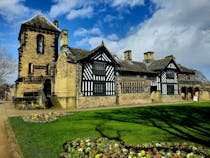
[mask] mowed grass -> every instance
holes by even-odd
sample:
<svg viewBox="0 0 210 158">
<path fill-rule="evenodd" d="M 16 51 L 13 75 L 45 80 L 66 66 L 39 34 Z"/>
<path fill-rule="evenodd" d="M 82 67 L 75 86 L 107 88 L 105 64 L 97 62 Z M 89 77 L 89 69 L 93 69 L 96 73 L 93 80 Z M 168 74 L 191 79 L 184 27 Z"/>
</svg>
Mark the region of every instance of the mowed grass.
<svg viewBox="0 0 210 158">
<path fill-rule="evenodd" d="M 15 133 L 25 158 L 30 158 L 34 157 L 39 158 L 51 158 L 58 157 L 59 152 L 63 151 L 62 146 L 64 142 L 80 137 L 106 137 L 110 139 L 120 140 L 124 141 L 127 145 L 131 144 L 136 145 L 153 141 L 162 142 L 190 142 L 201 144 L 210 147 L 210 102 L 199 102 L 197 103 L 185 103 L 181 104 L 148 106 L 131 108 L 124 108 L 88 111 L 74 112 L 74 116 L 68 116 L 61 118 L 55 122 L 43 124 L 24 123 L 21 117 L 13 117 L 9 118 L 10 123 Z"/>
</svg>

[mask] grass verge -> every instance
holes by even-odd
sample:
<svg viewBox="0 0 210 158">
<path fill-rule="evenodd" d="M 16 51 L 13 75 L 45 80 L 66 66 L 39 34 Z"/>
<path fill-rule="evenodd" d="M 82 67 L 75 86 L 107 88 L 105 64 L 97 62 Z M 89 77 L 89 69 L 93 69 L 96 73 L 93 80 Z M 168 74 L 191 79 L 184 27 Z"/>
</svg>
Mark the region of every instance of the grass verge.
<svg viewBox="0 0 210 158">
<path fill-rule="evenodd" d="M 24 122 L 21 117 L 12 117 L 8 119 L 15 133 L 25 158 L 29 158 L 34 157 L 39 158 L 58 157 L 58 153 L 63 150 L 62 146 L 64 142 L 81 137 L 105 137 L 114 140 L 123 140 L 127 145 L 131 144 L 134 145 L 151 142 L 151 141 L 164 142 L 192 142 L 210 147 L 210 102 L 200 102 L 196 103 L 189 103 L 166 105 L 126 108 L 99 110 L 75 112 L 73 116 L 69 116 L 61 118 L 58 121 L 44 124 L 36 124 Z"/>
</svg>

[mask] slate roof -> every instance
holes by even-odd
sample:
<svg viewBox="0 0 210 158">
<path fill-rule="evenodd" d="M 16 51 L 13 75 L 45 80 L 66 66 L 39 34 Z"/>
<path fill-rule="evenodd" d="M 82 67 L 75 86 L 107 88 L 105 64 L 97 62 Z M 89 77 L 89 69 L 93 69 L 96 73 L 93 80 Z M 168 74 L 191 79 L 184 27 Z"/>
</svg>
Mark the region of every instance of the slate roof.
<svg viewBox="0 0 210 158">
<path fill-rule="evenodd" d="M 101 45 L 89 51 L 89 50 L 80 49 L 76 48 L 68 47 L 69 48 L 64 48 L 63 51 L 66 52 L 66 53 L 68 57 L 68 61 L 71 62 L 77 62 L 83 60 L 88 57 L 90 56 L 98 50 L 103 47 L 106 48 L 102 43 Z M 116 62 L 118 64 L 118 68 L 116 68 L 120 71 L 134 72 L 149 73 L 155 73 L 155 72 L 148 70 L 146 64 L 142 62 L 132 61 L 117 60 L 110 54 Z"/>
<path fill-rule="evenodd" d="M 156 72 L 154 71 L 165 69 L 166 66 L 170 63 L 173 58 L 169 56 L 159 60 L 154 60 L 151 64 L 147 66 L 144 62 L 131 61 L 121 60 L 119 58 L 115 57 L 113 57 L 117 63 L 118 65 L 117 70 L 119 71 L 132 72 L 147 73 L 151 73 L 155 74 Z M 66 52 L 66 53 L 68 57 L 68 61 L 73 62 L 77 62 L 82 60 L 90 56 L 102 47 L 104 46 L 103 44 L 91 50 L 87 50 L 69 47 L 68 48 L 64 48 L 63 51 Z M 182 73 L 189 73 L 194 74 L 194 72 L 193 70 L 183 66 L 179 64 L 177 64 L 178 67 Z"/>
<path fill-rule="evenodd" d="M 151 73 L 155 73 L 153 72 L 148 70 L 146 66 L 143 62 L 131 61 L 119 60 L 118 63 L 120 66 L 119 65 L 118 70 L 123 71 L 132 72 L 136 72 Z"/>
<path fill-rule="evenodd" d="M 182 73 L 184 73 L 195 74 L 194 70 L 188 68 L 180 64 L 178 64 L 178 66 L 180 69 Z"/>
<path fill-rule="evenodd" d="M 165 69 L 165 68 L 169 63 L 170 62 L 172 61 L 170 60 L 174 60 L 172 58 L 168 57 L 158 60 L 154 60 L 149 66 L 148 64 L 148 69 L 152 71 L 160 70 Z"/>
<path fill-rule="evenodd" d="M 173 56 L 170 56 L 166 57 L 162 59 L 158 60 L 154 60 L 148 67 L 148 69 L 152 71 L 161 70 L 165 68 L 171 61 L 172 59 L 173 61 Z M 177 66 L 179 69 L 181 73 L 186 73 L 193 74 L 195 73 L 194 70 L 188 68 L 180 64 L 177 64 Z M 175 61 L 174 62 L 175 64 Z"/>
<path fill-rule="evenodd" d="M 83 60 L 84 60 L 96 52 L 100 49 L 103 49 L 108 51 L 109 52 L 106 47 L 105 47 L 103 43 L 102 44 L 95 48 L 91 50 L 87 50 L 75 48 L 70 47 L 66 48 L 63 49 L 64 53 L 65 51 L 68 57 L 68 61 L 73 62 L 77 62 Z M 109 54 L 112 58 L 115 63 L 117 64 L 117 63 L 114 58 L 111 54 L 110 52 Z"/>
<path fill-rule="evenodd" d="M 93 53 L 93 52 L 87 50 L 75 48 L 69 47 L 71 48 L 64 48 L 63 52 L 64 50 L 67 54 L 69 61 L 76 62 L 81 60 L 87 57 Z"/>
<path fill-rule="evenodd" d="M 22 23 L 21 27 L 26 26 L 32 26 L 30 27 L 45 29 L 54 31 L 59 32 L 60 32 L 60 29 L 58 28 L 52 23 L 43 15 L 39 13 L 39 14 L 36 15 L 30 19 Z"/>
</svg>

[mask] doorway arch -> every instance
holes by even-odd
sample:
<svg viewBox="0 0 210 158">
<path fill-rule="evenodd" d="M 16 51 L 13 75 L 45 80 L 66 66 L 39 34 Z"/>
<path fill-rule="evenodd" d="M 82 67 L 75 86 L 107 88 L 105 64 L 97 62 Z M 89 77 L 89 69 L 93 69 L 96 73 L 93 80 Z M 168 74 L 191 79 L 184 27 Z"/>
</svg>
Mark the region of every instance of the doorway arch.
<svg viewBox="0 0 210 158">
<path fill-rule="evenodd" d="M 193 97 L 193 87 L 189 87 L 188 90 L 188 98 L 190 101 Z"/>
<path fill-rule="evenodd" d="M 51 80 L 50 79 L 46 79 L 44 83 L 44 89 L 43 90 L 45 95 L 47 96 L 51 96 Z"/>
<path fill-rule="evenodd" d="M 184 99 L 185 101 L 187 93 L 187 88 L 185 86 L 181 88 L 181 91 L 182 99 Z"/>
</svg>

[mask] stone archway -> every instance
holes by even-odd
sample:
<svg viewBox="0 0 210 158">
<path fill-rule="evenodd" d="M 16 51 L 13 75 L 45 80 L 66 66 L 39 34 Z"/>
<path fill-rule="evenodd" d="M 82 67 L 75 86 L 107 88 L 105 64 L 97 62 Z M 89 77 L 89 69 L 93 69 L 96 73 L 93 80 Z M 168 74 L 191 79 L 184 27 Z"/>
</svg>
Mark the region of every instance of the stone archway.
<svg viewBox="0 0 210 158">
<path fill-rule="evenodd" d="M 187 88 L 185 86 L 181 88 L 181 96 L 183 100 L 185 100 L 187 95 Z"/>
<path fill-rule="evenodd" d="M 193 90 L 196 92 L 199 92 L 200 91 L 199 87 L 197 87 Z"/>
<path fill-rule="evenodd" d="M 193 99 L 193 87 L 189 87 L 188 89 L 187 98 L 189 100 Z"/>
</svg>

